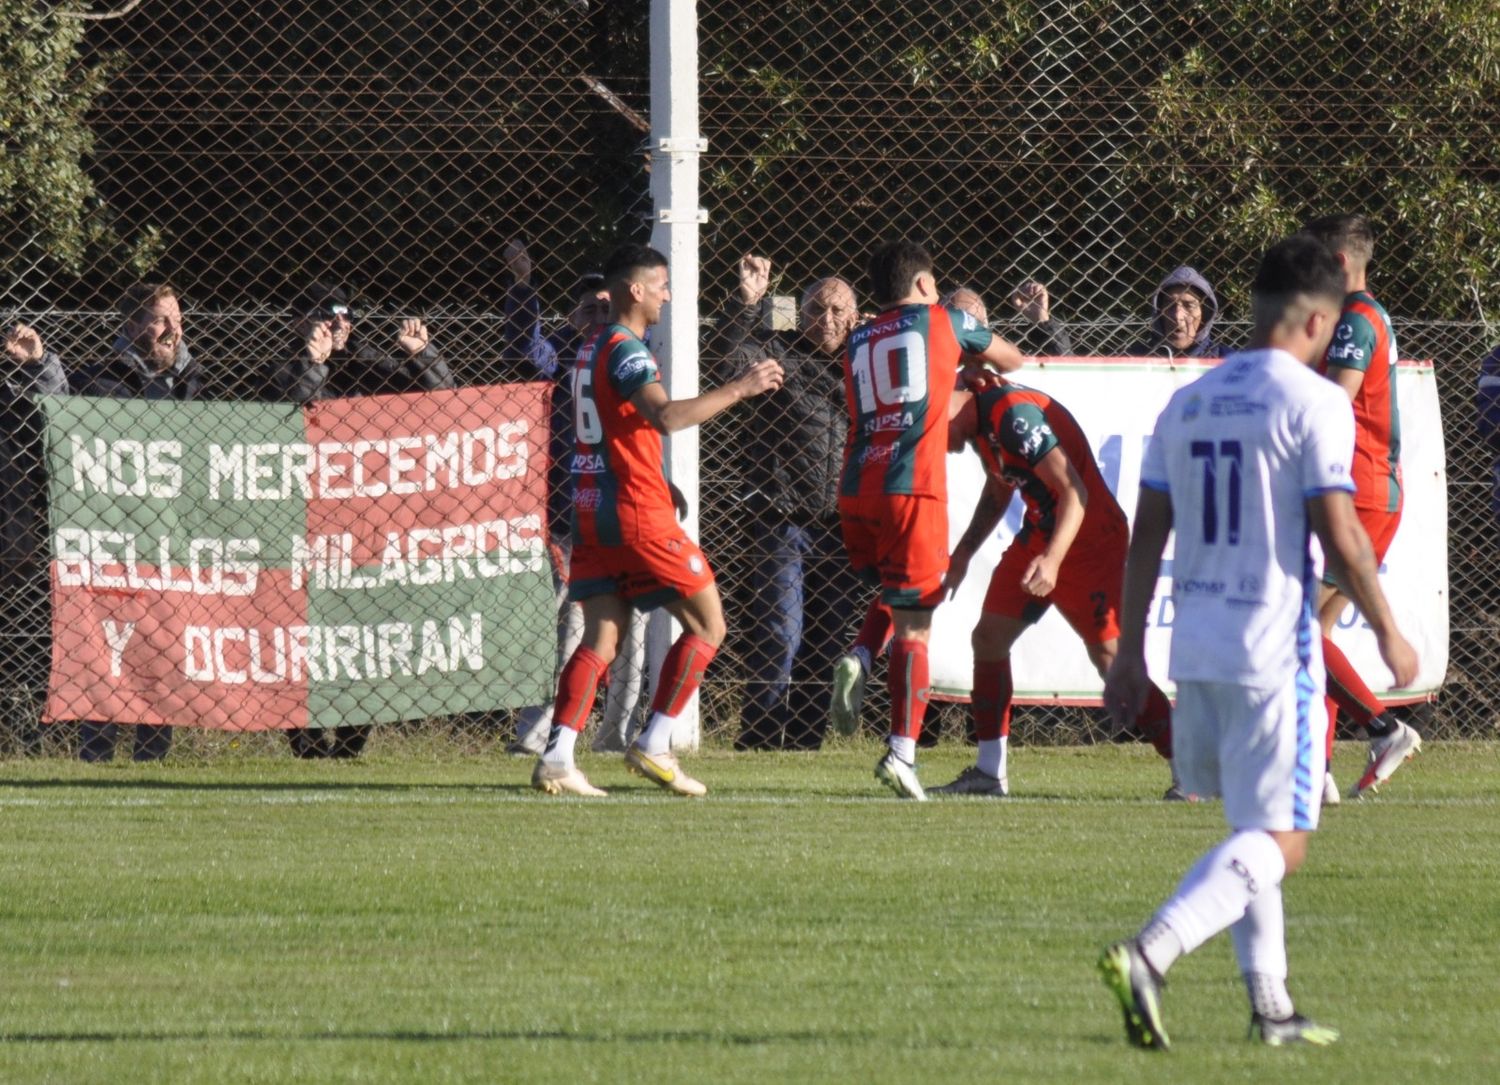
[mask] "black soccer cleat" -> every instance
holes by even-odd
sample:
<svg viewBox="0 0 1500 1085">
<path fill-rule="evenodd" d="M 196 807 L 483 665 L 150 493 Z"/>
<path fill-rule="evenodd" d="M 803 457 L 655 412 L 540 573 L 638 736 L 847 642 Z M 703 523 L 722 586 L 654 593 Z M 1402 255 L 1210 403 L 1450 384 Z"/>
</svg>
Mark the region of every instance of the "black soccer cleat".
<svg viewBox="0 0 1500 1085">
<path fill-rule="evenodd" d="M 1169 1050 L 1170 1042 L 1162 1021 L 1160 996 L 1165 983 L 1145 959 L 1134 940 L 1125 940 L 1106 947 L 1098 960 L 1098 968 L 1105 983 L 1116 996 L 1122 1008 L 1127 1039 L 1132 1045 L 1149 1050 Z"/>
</svg>

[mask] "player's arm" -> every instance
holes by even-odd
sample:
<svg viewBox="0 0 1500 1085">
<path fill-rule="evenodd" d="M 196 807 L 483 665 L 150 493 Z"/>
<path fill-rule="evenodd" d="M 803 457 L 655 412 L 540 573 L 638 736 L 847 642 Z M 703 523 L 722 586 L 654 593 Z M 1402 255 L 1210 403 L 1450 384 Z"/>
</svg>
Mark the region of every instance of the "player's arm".
<svg viewBox="0 0 1500 1085">
<path fill-rule="evenodd" d="M 1393 673 L 1396 688 L 1408 686 L 1417 676 L 1418 661 L 1415 651 L 1398 630 L 1378 578 L 1378 566 L 1371 543 L 1359 520 L 1349 493 L 1342 489 L 1314 494 L 1306 499 L 1309 521 L 1323 547 L 1329 573 L 1343 592 L 1354 602 L 1375 634 L 1382 658 Z"/>
<path fill-rule="evenodd" d="M 1053 532 L 1043 552 L 1032 560 L 1022 577 L 1021 586 L 1027 593 L 1040 597 L 1048 596 L 1056 586 L 1059 568 L 1081 529 L 1086 513 L 1087 495 L 1081 477 L 1060 445 L 1053 448 L 1032 466 L 1031 470 L 1051 491 L 1056 501 Z"/>
<path fill-rule="evenodd" d="M 1327 377 L 1342 388 L 1352 404 L 1360 392 L 1368 367 L 1372 362 L 1377 340 L 1374 328 L 1368 319 L 1360 312 L 1347 312 L 1341 316 L 1332 341 L 1325 356 Z"/>
<path fill-rule="evenodd" d="M 948 598 L 954 596 L 965 577 L 973 556 L 989 537 L 996 531 L 1013 496 L 1014 486 L 987 474 L 985 486 L 976 505 L 969 524 L 950 557 L 949 566 L 944 581 L 944 589 Z"/>
<path fill-rule="evenodd" d="M 1022 357 L 1017 347 L 982 324 L 971 314 L 949 308 L 947 310 L 965 365 L 985 366 L 999 373 L 1011 372 L 1022 366 Z"/>
<path fill-rule="evenodd" d="M 738 377 L 714 389 L 689 399 L 671 400 L 660 382 L 654 380 L 636 390 L 630 397 L 630 402 L 653 427 L 665 435 L 698 425 L 740 401 L 781 387 L 784 374 L 779 362 L 768 357 L 755 363 Z"/>
<path fill-rule="evenodd" d="M 1012 372 L 1022 367 L 1022 355 L 1016 346 L 1001 336 L 992 335 L 989 344 L 981 351 L 969 352 L 965 354 L 965 360 L 980 364 L 1000 373 Z"/>
<path fill-rule="evenodd" d="M 1328 378 L 1341 387 L 1347 395 L 1351 403 L 1357 398 L 1365 377 L 1365 371 L 1334 365 L 1329 365 L 1327 371 Z"/>
<path fill-rule="evenodd" d="M 1105 678 L 1104 703 L 1117 726 L 1124 727 L 1139 716 L 1151 687 L 1144 656 L 1147 616 L 1160 572 L 1161 559 L 1173 524 L 1173 507 L 1170 495 L 1165 489 L 1141 486 L 1124 575 L 1121 615 L 1121 633 L 1116 657 Z"/>
</svg>

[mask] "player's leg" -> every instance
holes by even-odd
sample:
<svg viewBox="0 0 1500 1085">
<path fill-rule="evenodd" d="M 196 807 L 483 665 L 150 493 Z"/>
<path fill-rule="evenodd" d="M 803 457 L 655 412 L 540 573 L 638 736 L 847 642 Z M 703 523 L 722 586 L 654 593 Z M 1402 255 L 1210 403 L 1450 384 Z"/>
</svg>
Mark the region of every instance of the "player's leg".
<svg viewBox="0 0 1500 1085">
<path fill-rule="evenodd" d="M 875 775 L 901 797 L 924 801 L 928 798 L 916 775 L 915 766 L 917 743 L 925 717 L 930 691 L 930 667 L 928 649 L 931 630 L 932 608 L 912 608 L 892 606 L 893 637 L 888 664 L 887 679 L 891 703 L 891 719 L 887 754 L 877 763 Z"/>
<path fill-rule="evenodd" d="M 857 729 L 866 685 L 875 657 L 885 650 L 892 636 L 894 621 L 889 604 L 878 594 L 871 601 L 853 645 L 835 661 L 832 674 L 829 713 L 831 722 L 839 733 L 849 735 Z M 879 507 L 868 499 L 843 497 L 840 501 L 840 530 L 852 574 L 861 581 L 877 587 L 881 583 L 877 565 L 881 518 Z"/>
<path fill-rule="evenodd" d="M 611 591 L 582 597 L 583 631 L 581 641 L 561 670 L 547 744 L 533 773 L 532 786 L 549 794 L 574 794 L 592 797 L 602 796 L 604 792 L 592 786 L 576 766 L 575 751 L 578 738 L 585 728 L 597 696 L 598 686 L 615 654 L 624 624 L 629 621 L 630 607 L 620 595 Z"/>
</svg>

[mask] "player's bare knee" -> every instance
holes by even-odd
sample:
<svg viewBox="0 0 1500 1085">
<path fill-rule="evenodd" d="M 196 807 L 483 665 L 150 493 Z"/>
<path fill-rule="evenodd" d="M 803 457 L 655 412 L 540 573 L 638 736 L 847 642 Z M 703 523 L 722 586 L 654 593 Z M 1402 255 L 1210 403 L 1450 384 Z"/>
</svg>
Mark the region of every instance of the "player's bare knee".
<svg viewBox="0 0 1500 1085">
<path fill-rule="evenodd" d="M 1293 831 L 1289 832 L 1272 832 L 1271 834 L 1282 854 L 1285 865 L 1285 875 L 1289 876 L 1298 870 L 1306 858 L 1308 838 L 1309 833 L 1302 831 Z"/>
</svg>

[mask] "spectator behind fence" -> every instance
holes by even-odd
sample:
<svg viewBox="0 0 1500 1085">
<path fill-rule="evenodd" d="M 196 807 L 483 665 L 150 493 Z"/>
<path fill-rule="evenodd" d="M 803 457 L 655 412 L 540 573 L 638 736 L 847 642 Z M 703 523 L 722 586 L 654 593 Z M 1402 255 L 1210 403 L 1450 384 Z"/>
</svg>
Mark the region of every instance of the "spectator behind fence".
<svg viewBox="0 0 1500 1085">
<path fill-rule="evenodd" d="M 1482 361 L 1477 384 L 1475 401 L 1479 434 L 1497 458 L 1492 465 L 1491 506 L 1493 515 L 1500 520 L 1500 346 L 1496 346 Z"/>
<path fill-rule="evenodd" d="M 1020 285 L 1007 299 L 1020 319 L 1006 322 L 1005 334 L 1025 356 L 1050 357 L 1070 356 L 1073 352 L 1071 336 L 1065 324 L 1052 315 L 1050 295 L 1047 286 L 1035 280 L 1028 280 Z M 987 327 L 990 323 L 990 316 L 982 296 L 973 286 L 961 286 L 944 297 L 944 304 L 973 316 Z"/>
<path fill-rule="evenodd" d="M 105 360 L 81 368 L 71 376 L 72 391 L 80 395 L 129 399 L 191 401 L 199 398 L 204 384 L 201 365 L 192 357 L 185 338 L 179 300 L 173 288 L 163 283 L 139 283 L 127 290 L 118 307 L 123 324 Z M 83 721 L 80 725 L 80 759 L 90 762 L 112 761 L 119 731 L 114 723 Z M 172 741 L 172 726 L 134 725 L 134 761 L 159 761 L 166 757 Z"/>
<path fill-rule="evenodd" d="M 575 448 L 572 387 L 573 369 L 579 347 L 608 322 L 610 298 L 601 273 L 585 273 L 572 290 L 573 305 L 566 324 L 548 337 L 540 333 L 540 303 L 511 305 L 507 298 L 505 342 L 532 344 L 528 350 L 529 378 L 551 382 L 547 523 L 553 563 L 558 623 L 558 667 L 565 663 L 581 642 L 583 627 L 581 606 L 567 599 L 568 569 L 571 551 L 572 479 L 570 465 Z M 634 609 L 614 661 L 610 664 L 602 725 L 591 747 L 597 752 L 623 752 L 632 738 L 644 680 L 646 615 Z M 551 728 L 555 700 L 543 705 L 529 706 L 519 711 L 516 736 L 506 751 L 517 756 L 539 756 L 544 750 Z"/>
<path fill-rule="evenodd" d="M 448 365 L 433 344 L 427 326 L 418 319 L 402 319 L 389 352 L 358 335 L 347 293 L 339 286 L 315 282 L 294 299 L 289 313 L 297 343 L 289 358 L 275 360 L 264 389 L 264 398 L 271 402 L 290 402 L 302 405 L 333 398 L 451 389 L 456 385 Z M 286 733 L 294 755 L 303 758 L 355 758 L 362 752 L 371 731 L 370 725 L 335 726 L 331 742 L 324 729 L 291 729 Z"/>
<path fill-rule="evenodd" d="M 725 383 L 766 355 L 779 360 L 786 374 L 782 388 L 750 401 L 740 431 L 745 439 L 735 458 L 743 466 L 744 488 L 740 496 L 751 537 L 751 622 L 747 637 L 748 687 L 737 749 L 818 748 L 826 725 L 827 680 L 863 590 L 844 559 L 837 504 L 837 488 L 846 431 L 842 362 L 845 341 L 859 318 L 853 287 L 836 276 L 816 280 L 802 292 L 798 333 L 784 335 L 770 331 L 768 291 L 772 265 L 768 258 L 748 254 L 740 261 L 738 292 L 729 302 L 709 352 L 718 383 Z"/>
<path fill-rule="evenodd" d="M 40 335 L 29 326 L 15 322 L 3 329 L 4 379 L 0 386 L 0 550 L 0 668 L 6 676 L 3 693 L 13 715 L 13 732 L 24 754 L 40 752 L 39 716 L 46 694 L 50 660 L 50 607 L 46 508 L 47 486 L 41 412 L 32 400 L 35 394 L 64 394 L 69 390 L 59 357 L 47 349 Z"/>
<path fill-rule="evenodd" d="M 1219 303 L 1212 287 L 1202 275 L 1191 267 L 1185 265 L 1177 268 L 1163 280 L 1154 295 L 1149 336 L 1125 352 L 1129 356 L 1149 356 L 1219 358 L 1224 353 L 1220 344 L 1212 339 L 1213 325 L 1219 314 Z"/>
</svg>

